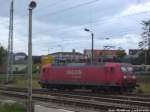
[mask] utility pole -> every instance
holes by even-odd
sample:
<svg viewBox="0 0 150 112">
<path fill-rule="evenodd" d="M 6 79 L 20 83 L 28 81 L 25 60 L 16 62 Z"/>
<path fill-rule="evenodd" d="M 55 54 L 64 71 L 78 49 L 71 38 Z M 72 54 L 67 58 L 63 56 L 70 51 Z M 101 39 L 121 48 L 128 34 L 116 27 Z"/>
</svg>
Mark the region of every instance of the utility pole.
<svg viewBox="0 0 150 112">
<path fill-rule="evenodd" d="M 143 45 L 145 48 L 145 66 L 147 63 L 147 52 L 149 49 L 150 51 L 150 20 L 146 21 L 143 21 L 144 29 L 145 30 L 142 35 L 143 39 L 143 41 L 139 43 L 141 48 Z M 147 49 L 148 47 L 148 50 Z"/>
<path fill-rule="evenodd" d="M 149 47 L 147 48 L 150 49 L 150 20 L 146 21 L 143 21 L 143 25 L 145 26 L 145 30 L 146 30 L 143 34 L 145 35 L 143 36 L 147 38 L 144 38 L 144 44 Z"/>
<path fill-rule="evenodd" d="M 94 50 L 93 51 L 94 47 L 94 36 L 93 32 L 91 33 L 92 39 L 92 56 L 91 59 L 92 57 L 91 62 L 93 65 L 93 62 Z"/>
<path fill-rule="evenodd" d="M 148 48 L 150 51 L 150 19 L 148 22 Z"/>
<path fill-rule="evenodd" d="M 10 9 L 10 13 L 9 28 L 9 33 L 8 44 L 8 48 L 7 63 L 7 68 L 6 79 L 6 83 L 10 82 L 9 81 L 9 76 L 12 76 L 13 74 L 12 66 L 13 64 L 13 20 L 14 6 L 14 1 L 12 0 L 11 2 Z"/>
<path fill-rule="evenodd" d="M 28 101 L 27 112 L 33 112 L 34 110 L 32 100 L 32 11 L 36 6 L 36 2 L 35 1 L 31 1 L 29 5 L 29 30 L 28 45 Z"/>
</svg>

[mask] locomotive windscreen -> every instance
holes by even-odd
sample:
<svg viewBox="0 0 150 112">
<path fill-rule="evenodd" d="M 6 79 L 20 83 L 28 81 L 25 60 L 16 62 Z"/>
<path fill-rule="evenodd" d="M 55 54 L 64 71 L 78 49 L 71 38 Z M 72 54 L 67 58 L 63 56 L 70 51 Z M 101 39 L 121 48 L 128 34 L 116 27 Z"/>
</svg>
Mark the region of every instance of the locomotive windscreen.
<svg viewBox="0 0 150 112">
<path fill-rule="evenodd" d="M 123 66 L 121 66 L 121 69 L 124 74 L 132 74 L 133 72 L 133 67 L 127 66 L 129 67 Z"/>
</svg>

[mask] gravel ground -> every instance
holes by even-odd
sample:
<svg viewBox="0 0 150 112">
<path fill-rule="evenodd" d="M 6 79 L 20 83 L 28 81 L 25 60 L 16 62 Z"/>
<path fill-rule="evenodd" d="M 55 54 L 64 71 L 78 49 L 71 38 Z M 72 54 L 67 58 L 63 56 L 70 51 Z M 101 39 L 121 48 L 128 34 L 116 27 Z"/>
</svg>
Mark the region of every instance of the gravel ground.
<svg viewBox="0 0 150 112">
<path fill-rule="evenodd" d="M 75 111 L 71 111 L 62 109 L 54 108 L 50 108 L 38 105 L 35 105 L 35 112 L 73 112 Z"/>
</svg>

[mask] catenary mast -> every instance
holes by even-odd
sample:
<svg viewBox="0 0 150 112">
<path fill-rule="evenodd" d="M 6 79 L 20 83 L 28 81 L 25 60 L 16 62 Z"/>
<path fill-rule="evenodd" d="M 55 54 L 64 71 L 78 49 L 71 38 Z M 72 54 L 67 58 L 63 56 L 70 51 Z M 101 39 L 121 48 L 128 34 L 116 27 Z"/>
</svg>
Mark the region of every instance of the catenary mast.
<svg viewBox="0 0 150 112">
<path fill-rule="evenodd" d="M 9 27 L 9 33 L 8 44 L 8 48 L 7 63 L 7 69 L 6 78 L 6 82 L 10 81 L 9 80 L 9 77 L 13 75 L 12 65 L 13 63 L 13 20 L 14 6 L 14 1 L 12 0 L 11 3 L 10 8 L 10 12 Z"/>
</svg>

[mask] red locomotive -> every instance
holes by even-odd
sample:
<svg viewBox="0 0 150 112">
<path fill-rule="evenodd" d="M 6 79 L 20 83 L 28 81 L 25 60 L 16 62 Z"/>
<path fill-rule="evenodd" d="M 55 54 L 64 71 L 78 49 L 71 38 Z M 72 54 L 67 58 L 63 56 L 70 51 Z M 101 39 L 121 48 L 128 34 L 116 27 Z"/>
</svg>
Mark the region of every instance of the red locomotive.
<svg viewBox="0 0 150 112">
<path fill-rule="evenodd" d="M 101 90 L 99 89 L 108 90 L 117 90 L 121 91 L 125 90 L 128 91 L 130 90 L 131 91 L 135 88 L 136 84 L 136 78 L 134 74 L 132 66 L 130 64 L 116 63 L 106 63 L 99 65 L 93 65 L 81 64 L 77 63 L 75 64 L 59 65 L 48 65 L 42 68 L 41 74 L 40 75 L 39 82 L 43 88 L 47 88 L 54 89 L 52 88 L 59 89 L 73 89 L 82 88 L 94 90 Z"/>
</svg>

